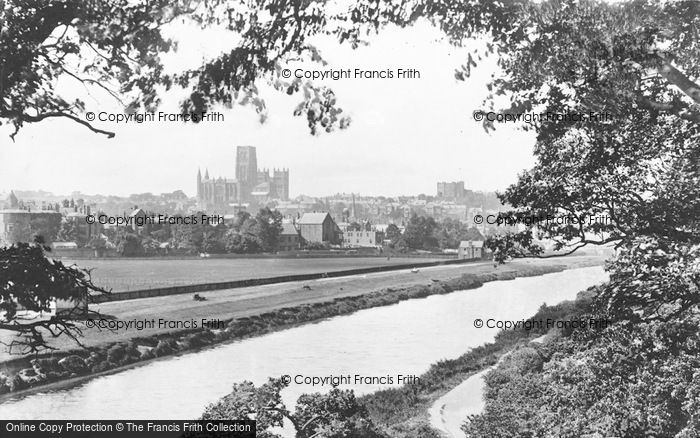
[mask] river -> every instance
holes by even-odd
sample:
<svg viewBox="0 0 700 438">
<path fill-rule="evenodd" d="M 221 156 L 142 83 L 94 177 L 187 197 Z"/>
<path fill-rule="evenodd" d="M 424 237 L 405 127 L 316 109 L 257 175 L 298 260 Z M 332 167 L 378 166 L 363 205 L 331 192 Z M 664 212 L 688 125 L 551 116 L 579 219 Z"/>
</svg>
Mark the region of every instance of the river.
<svg viewBox="0 0 700 438">
<path fill-rule="evenodd" d="M 601 267 L 590 267 L 533 277 L 485 283 L 481 288 L 405 301 L 391 306 L 375 308 L 212 348 L 152 362 L 114 374 L 97 377 L 70 388 L 32 394 L 0 404 L 0 419 L 189 419 L 200 416 L 205 406 L 228 393 L 233 382 L 248 380 L 260 385 L 270 376 L 327 376 L 332 375 L 391 376 L 395 384 L 358 384 L 340 385 L 362 394 L 397 385 L 397 375 L 419 375 L 440 359 L 456 358 L 472 348 L 493 340 L 498 328 L 474 328 L 474 319 L 516 320 L 532 316 L 543 302 L 551 304 L 576 297 L 576 293 L 608 278 Z M 302 392 L 326 391 L 331 388 L 292 383 L 282 395 L 290 406 Z"/>
</svg>

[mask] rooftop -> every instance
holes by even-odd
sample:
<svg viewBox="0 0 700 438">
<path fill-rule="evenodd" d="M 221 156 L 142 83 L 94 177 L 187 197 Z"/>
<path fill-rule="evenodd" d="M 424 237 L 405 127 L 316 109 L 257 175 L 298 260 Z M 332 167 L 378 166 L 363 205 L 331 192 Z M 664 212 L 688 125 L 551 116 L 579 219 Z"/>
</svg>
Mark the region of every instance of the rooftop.
<svg viewBox="0 0 700 438">
<path fill-rule="evenodd" d="M 300 218 L 299 223 L 302 224 L 322 224 L 326 219 L 330 215 L 327 213 L 304 213 L 302 217 Z"/>
<path fill-rule="evenodd" d="M 282 230 L 281 235 L 298 235 L 298 232 L 294 224 L 290 223 L 283 223 L 282 226 Z"/>
<path fill-rule="evenodd" d="M 0 214 L 6 213 L 7 214 L 11 213 L 14 214 L 20 213 L 29 214 L 60 214 L 60 213 L 53 210 L 31 210 L 31 211 L 23 209 L 0 209 Z"/>
<path fill-rule="evenodd" d="M 459 247 L 461 248 L 474 247 L 479 248 L 483 247 L 484 242 L 481 240 L 471 240 L 469 241 L 461 241 Z"/>
</svg>

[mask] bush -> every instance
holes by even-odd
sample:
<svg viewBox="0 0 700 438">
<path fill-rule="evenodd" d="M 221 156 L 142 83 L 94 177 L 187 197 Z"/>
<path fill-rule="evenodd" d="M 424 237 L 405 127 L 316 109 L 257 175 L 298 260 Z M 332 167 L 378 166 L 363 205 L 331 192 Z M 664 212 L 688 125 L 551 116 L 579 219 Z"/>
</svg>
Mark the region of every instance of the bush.
<svg viewBox="0 0 700 438">
<path fill-rule="evenodd" d="M 144 350 L 140 357 L 142 361 L 143 360 L 147 360 L 152 359 L 156 357 L 154 351 L 154 349 L 146 349 L 148 350 Z"/>
<path fill-rule="evenodd" d="M 10 391 L 9 382 L 10 378 L 4 373 L 0 373 L 0 394 L 2 394 Z"/>
<path fill-rule="evenodd" d="M 62 372 L 63 368 L 59 364 L 59 360 L 56 358 L 41 358 L 29 360 L 32 366 L 38 373 L 48 374 L 54 372 Z"/>
<path fill-rule="evenodd" d="M 110 347 L 107 351 L 107 361 L 115 366 L 118 366 L 130 363 L 139 359 L 140 358 L 140 354 L 133 343 L 119 343 Z"/>
<path fill-rule="evenodd" d="M 89 356 L 89 357 L 85 359 L 85 363 L 87 368 L 94 371 L 94 368 L 99 364 L 105 362 L 105 356 L 102 352 L 96 351 L 92 351 Z"/>
<path fill-rule="evenodd" d="M 305 249 L 310 250 L 329 250 L 330 248 L 330 244 L 326 242 L 307 242 L 305 245 Z"/>
<path fill-rule="evenodd" d="M 153 353 L 155 357 L 159 357 L 171 354 L 177 350 L 176 343 L 172 340 L 167 339 L 163 340 L 160 340 L 154 349 Z"/>
<path fill-rule="evenodd" d="M 525 347 L 516 350 L 511 353 L 504 362 L 508 362 L 508 366 L 517 370 L 517 372 L 522 374 L 541 371 L 544 363 L 543 359 L 536 349 L 529 347 Z"/>
<path fill-rule="evenodd" d="M 123 344 L 116 344 L 112 346 L 107 350 L 107 361 L 116 365 L 121 363 L 126 356 L 126 346 Z"/>
<path fill-rule="evenodd" d="M 79 374 L 84 372 L 88 369 L 84 359 L 79 356 L 75 355 L 70 355 L 58 361 L 58 364 L 62 369 L 71 373 Z"/>
<path fill-rule="evenodd" d="M 15 392 L 25 388 L 29 386 L 21 379 L 19 375 L 15 375 L 15 376 L 9 379 L 6 383 L 6 384 L 11 392 Z"/>
<path fill-rule="evenodd" d="M 188 334 L 184 336 L 180 339 L 184 349 L 189 349 L 198 348 L 210 344 L 213 339 L 213 334 L 208 331 L 203 331 L 201 332 Z"/>
<path fill-rule="evenodd" d="M 112 363 L 105 360 L 104 360 L 94 364 L 91 368 L 91 372 L 96 373 L 97 373 L 109 370 L 115 367 L 116 366 Z"/>
</svg>

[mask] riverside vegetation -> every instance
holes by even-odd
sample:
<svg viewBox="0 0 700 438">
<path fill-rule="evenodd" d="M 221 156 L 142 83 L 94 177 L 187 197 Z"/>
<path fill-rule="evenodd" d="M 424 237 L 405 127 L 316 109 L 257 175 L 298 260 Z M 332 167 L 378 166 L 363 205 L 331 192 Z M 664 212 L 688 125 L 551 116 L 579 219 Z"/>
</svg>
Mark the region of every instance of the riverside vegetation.
<svg viewBox="0 0 700 438">
<path fill-rule="evenodd" d="M 475 348 L 455 359 L 441 361 L 431 366 L 416 383 L 396 388 L 390 388 L 356 398 L 353 391 L 335 388 L 326 394 L 305 394 L 299 397 L 296 407 L 292 410 L 285 406 L 279 392 L 289 384 L 278 378 L 271 378 L 266 384 L 256 387 L 250 382 L 234 383 L 231 393 L 206 408 L 201 419 L 228 418 L 257 418 L 258 436 L 273 438 L 281 437 L 270 430 L 274 427 L 281 427 L 285 418 L 291 422 L 298 437 L 322 436 L 327 437 L 420 438 L 441 438 L 440 434 L 430 427 L 427 411 L 434 401 L 466 378 L 496 363 L 501 355 L 511 352 L 508 356 L 517 361 L 531 360 L 532 354 L 528 346 L 530 340 L 547 332 L 546 328 L 534 327 L 530 330 L 522 326 L 515 329 L 501 331 L 493 342 Z M 543 305 L 531 319 L 537 320 L 571 320 L 580 318 L 595 294 L 596 287 L 578 294 L 578 299 L 551 306 Z"/>
</svg>

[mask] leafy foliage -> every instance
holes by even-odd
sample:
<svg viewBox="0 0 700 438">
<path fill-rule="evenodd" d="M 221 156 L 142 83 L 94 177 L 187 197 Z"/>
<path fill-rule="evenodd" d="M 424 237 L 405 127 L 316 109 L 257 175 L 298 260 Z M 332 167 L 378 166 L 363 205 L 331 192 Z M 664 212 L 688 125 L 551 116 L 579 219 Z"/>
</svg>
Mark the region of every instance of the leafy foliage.
<svg viewBox="0 0 700 438">
<path fill-rule="evenodd" d="M 698 311 L 697 250 L 700 238 L 700 87 L 697 83 L 700 71 L 694 61 L 700 54 L 700 4 L 690 1 L 656 2 L 641 0 L 612 4 L 596 1 L 553 0 L 540 2 L 416 2 L 399 12 L 387 5 L 362 23 L 378 30 L 390 21 L 407 25 L 424 16 L 440 27 L 456 45 L 482 36 L 487 50 L 476 49 L 456 76 L 464 80 L 482 56 L 496 55 L 501 72 L 488 85 L 491 94 L 484 103 L 491 110 L 505 100 L 510 103 L 502 112 L 513 114 L 528 112 L 586 115 L 582 120 L 542 117 L 522 126 L 536 132 L 535 167 L 525 172 L 499 197 L 513 209 L 503 214 L 510 217 L 567 217 L 580 219 L 564 221 L 536 221 L 519 232 L 491 236 L 486 243 L 501 263 L 511 257 L 544 256 L 539 240 L 551 240 L 559 254 L 571 253 L 585 246 L 615 244 L 620 257 L 608 266 L 613 275 L 609 289 L 601 295 L 601 306 L 617 312 L 619 317 L 668 318 Z M 589 118 L 591 114 L 610 114 L 609 118 Z M 485 121 L 487 131 L 496 127 L 492 122 Z"/>
<path fill-rule="evenodd" d="M 108 293 L 105 290 L 94 285 L 91 280 L 89 271 L 72 266 L 66 266 L 60 261 L 47 258 L 45 252 L 49 250 L 40 239 L 33 243 L 19 243 L 6 247 L 0 248 L 0 330 L 7 330 L 16 333 L 16 338 L 7 344 L 10 353 L 28 354 L 51 348 L 44 337 L 48 335 L 54 337 L 65 335 L 79 343 L 78 337 L 82 335 L 80 327 L 72 320 L 83 315 L 83 306 L 87 301 L 89 293 Z M 52 305 L 58 300 L 72 304 L 73 308 L 64 313 L 51 315 Z"/>
<path fill-rule="evenodd" d="M 177 86 L 189 90 L 189 96 L 180 104 L 182 112 L 201 113 L 216 105 L 230 106 L 237 103 L 254 107 L 264 121 L 266 108 L 258 87 L 259 80 L 286 94 L 302 93 L 303 97 L 293 114 L 304 116 L 312 134 L 347 127 L 350 119 L 341 115 L 333 91 L 296 78 L 288 80 L 281 75 L 282 64 L 292 59 L 323 63 L 320 52 L 307 41 L 310 36 L 321 33 L 340 34 L 329 23 L 343 23 L 328 15 L 323 5 L 308 1 L 268 0 L 251 5 L 244 0 L 230 1 L 218 0 L 203 2 L 199 0 L 86 2 L 75 0 L 38 0 L 22 1 L 8 0 L 0 12 L 0 117 L 14 125 L 13 138 L 24 124 L 40 122 L 49 118 L 65 118 L 85 126 L 95 132 L 113 137 L 114 133 L 97 128 L 80 116 L 86 109 L 85 103 L 75 96 L 64 96 L 56 85 L 59 78 L 68 78 L 86 86 L 99 88 L 123 104 L 126 112 L 152 111 L 160 104 L 160 93 Z M 230 49 L 197 67 L 169 74 L 165 72 L 161 55 L 177 49 L 177 42 L 164 37 L 165 30 L 180 24 L 229 31 L 234 42 Z"/>
<path fill-rule="evenodd" d="M 285 419 L 291 422 L 298 438 L 324 437 L 333 438 L 347 437 L 364 438 L 380 438 L 385 436 L 375 428 L 368 416 L 366 409 L 359 404 L 352 391 L 345 391 L 335 388 L 326 394 L 307 394 L 300 396 L 294 411 L 290 411 L 281 400 L 280 391 L 289 384 L 280 379 L 271 378 L 266 384 L 256 388 L 250 381 L 234 385 L 232 392 L 216 403 L 208 405 L 201 419 L 257 419 L 257 436 L 271 438 L 280 436 L 269 429 L 282 426 Z"/>
<path fill-rule="evenodd" d="M 621 323 L 594 336 L 578 331 L 536 349 L 518 350 L 487 375 L 486 407 L 483 413 L 468 419 L 463 428 L 467 437 L 503 437 L 516 436 L 553 437 L 557 436 L 684 437 L 696 436 L 700 430 L 698 407 L 700 356 L 698 332 L 698 319 L 690 321 L 669 323 Z"/>
</svg>

